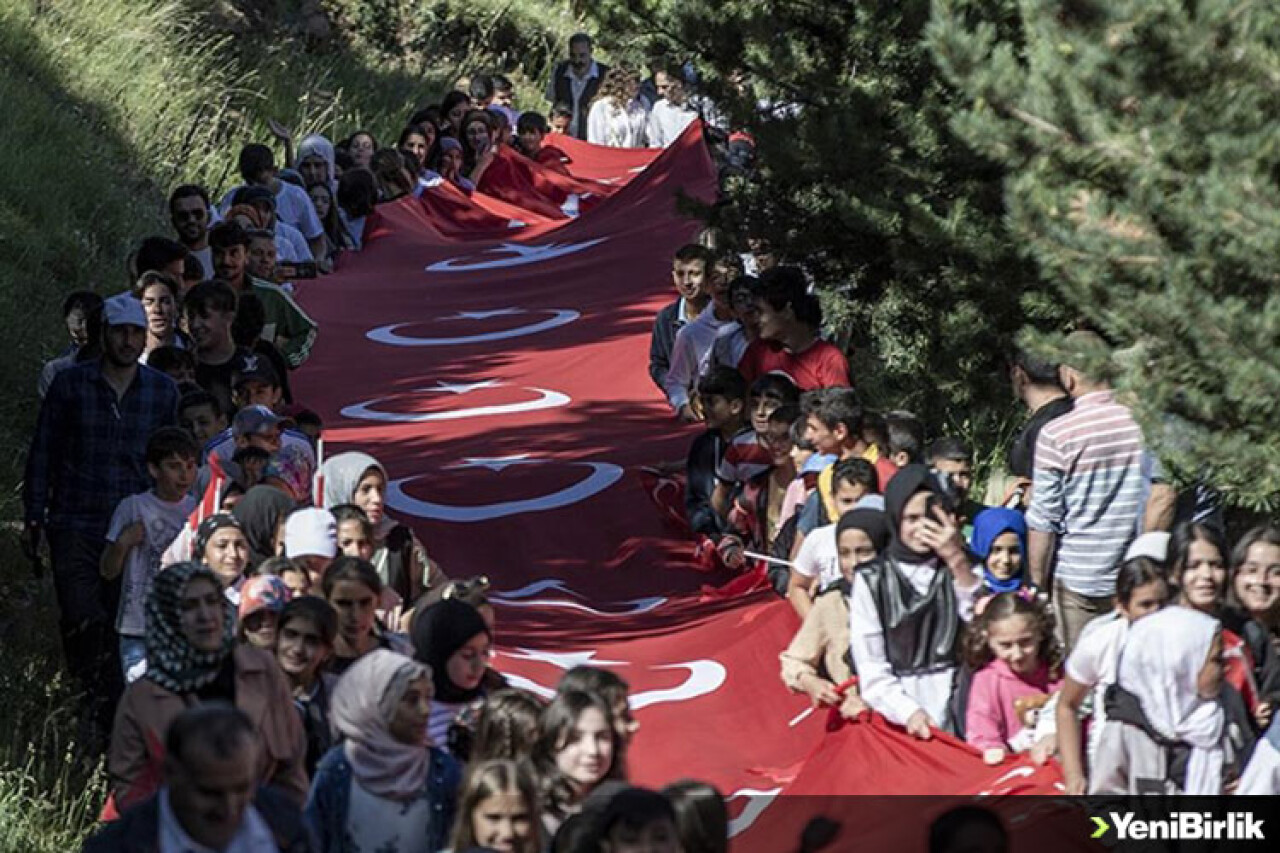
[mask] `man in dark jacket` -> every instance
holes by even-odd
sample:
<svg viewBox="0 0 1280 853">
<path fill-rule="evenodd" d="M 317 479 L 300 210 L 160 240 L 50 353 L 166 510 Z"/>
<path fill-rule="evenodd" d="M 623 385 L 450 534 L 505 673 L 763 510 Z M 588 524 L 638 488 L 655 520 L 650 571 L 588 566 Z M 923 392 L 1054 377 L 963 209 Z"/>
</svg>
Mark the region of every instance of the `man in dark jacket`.
<svg viewBox="0 0 1280 853">
<path fill-rule="evenodd" d="M 224 703 L 211 703 L 191 708 L 174 720 L 167 733 L 164 784 L 159 793 L 134 807 L 85 842 L 83 853 L 158 853 L 169 850 L 232 850 L 248 853 L 309 853 L 316 848 L 297 806 L 286 794 L 257 786 L 257 753 L 261 746 L 251 721 L 240 711 Z"/>
<path fill-rule="evenodd" d="M 585 141 L 587 137 L 587 115 L 592 101 L 609 70 L 608 66 L 594 61 L 592 55 L 592 38 L 585 33 L 577 33 L 569 39 L 569 58 L 556 66 L 546 89 L 546 98 L 551 104 L 564 103 L 571 107 L 573 114 L 568 134 Z"/>
</svg>

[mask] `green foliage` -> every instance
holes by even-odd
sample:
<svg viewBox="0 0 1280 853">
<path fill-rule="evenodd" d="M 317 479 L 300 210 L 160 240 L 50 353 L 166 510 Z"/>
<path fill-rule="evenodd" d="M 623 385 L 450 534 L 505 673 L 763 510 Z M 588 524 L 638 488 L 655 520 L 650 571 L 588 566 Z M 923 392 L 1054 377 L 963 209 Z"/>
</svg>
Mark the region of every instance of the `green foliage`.
<svg viewBox="0 0 1280 853">
<path fill-rule="evenodd" d="M 1280 368 L 1272 354 L 1280 338 L 1280 307 L 1276 255 L 1280 239 L 1280 140 L 1275 131 L 1280 73 L 1280 8 L 1274 4 L 1203 0 L 1076 0 L 1070 3 L 1024 0 L 1014 29 L 951 0 L 940 0 L 929 29 L 930 44 L 949 80 L 966 95 L 952 126 L 969 143 L 1011 170 L 1004 189 L 1012 238 L 1036 261 L 1060 302 L 1118 344 L 1122 354 L 1104 366 L 1134 402 L 1149 439 L 1174 470 L 1215 483 L 1233 504 L 1273 508 L 1280 481 L 1280 441 L 1276 429 Z"/>
<path fill-rule="evenodd" d="M 1023 322 L 1020 300 L 1037 279 L 1003 228 L 1002 170 L 955 135 L 950 126 L 953 93 L 941 83 L 922 37 L 930 6 L 926 0 L 816 4 L 782 0 L 693 0 L 676 4 L 654 0 L 611 0 L 593 9 L 603 39 L 620 32 L 633 41 L 665 41 L 673 59 L 691 58 L 704 76 L 704 89 L 758 144 L 760 168 L 754 179 L 730 184 L 728 203 L 708 212 L 712 221 L 738 233 L 762 233 L 815 274 L 830 326 L 851 339 L 856 386 L 874 407 L 913 409 L 938 433 L 966 420 L 978 436 L 994 437 L 1013 409 L 1002 364 L 1004 351 Z M 760 101 L 784 108 L 761 111 Z"/>
<path fill-rule="evenodd" d="M 565 55 L 568 36 L 577 29 L 569 4 L 545 0 L 330 0 L 329 5 L 346 39 L 382 59 L 413 71 L 434 70 L 445 83 L 451 84 L 458 77 L 475 73 L 502 73 L 513 79 L 526 109 L 546 110 L 540 94 L 551 65 Z M 437 101 L 444 90 L 434 93 Z"/>
</svg>

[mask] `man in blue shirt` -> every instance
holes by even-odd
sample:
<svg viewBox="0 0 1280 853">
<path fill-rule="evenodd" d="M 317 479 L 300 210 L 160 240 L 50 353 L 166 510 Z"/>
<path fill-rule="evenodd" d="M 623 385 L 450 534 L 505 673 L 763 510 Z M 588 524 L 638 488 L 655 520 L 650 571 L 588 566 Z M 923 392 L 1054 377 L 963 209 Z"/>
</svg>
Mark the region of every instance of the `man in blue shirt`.
<svg viewBox="0 0 1280 853">
<path fill-rule="evenodd" d="M 144 453 L 148 437 L 160 427 L 176 425 L 179 392 L 170 377 L 138 363 L 146 342 L 147 321 L 140 301 L 127 293 L 107 299 L 103 311 L 102 356 L 66 368 L 55 377 L 43 402 L 28 457 L 23 492 L 25 510 L 24 549 L 34 561 L 42 539 L 47 536 L 61 618 L 60 627 L 68 667 L 94 699 L 106 700 L 103 713 L 109 726 L 110 700 L 122 685 L 112 628 L 119 588 L 100 579 L 99 564 L 111 515 L 120 501 L 150 487 Z"/>
</svg>

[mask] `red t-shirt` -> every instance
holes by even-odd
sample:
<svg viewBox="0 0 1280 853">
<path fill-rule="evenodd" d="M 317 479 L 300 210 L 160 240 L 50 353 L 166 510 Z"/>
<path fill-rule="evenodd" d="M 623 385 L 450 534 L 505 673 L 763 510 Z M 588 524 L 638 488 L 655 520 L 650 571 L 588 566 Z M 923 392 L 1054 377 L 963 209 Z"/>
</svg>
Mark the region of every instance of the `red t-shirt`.
<svg viewBox="0 0 1280 853">
<path fill-rule="evenodd" d="M 765 374 L 776 372 L 785 374 L 794 381 L 801 391 L 832 387 L 850 387 L 848 362 L 842 352 L 835 346 L 819 339 L 800 353 L 793 353 L 772 342 L 758 339 L 748 346 L 738 368 L 749 384 Z"/>
</svg>

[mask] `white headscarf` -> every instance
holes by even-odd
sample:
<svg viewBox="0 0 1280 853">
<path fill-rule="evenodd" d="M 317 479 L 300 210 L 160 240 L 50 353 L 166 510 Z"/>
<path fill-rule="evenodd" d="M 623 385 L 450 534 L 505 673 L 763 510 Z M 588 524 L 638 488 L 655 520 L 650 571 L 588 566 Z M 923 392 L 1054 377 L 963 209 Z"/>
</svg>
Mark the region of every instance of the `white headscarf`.
<svg viewBox="0 0 1280 853">
<path fill-rule="evenodd" d="M 375 649 L 356 660 L 339 680 L 331 700 L 330 723 L 344 739 L 344 752 L 352 766 L 354 778 L 368 791 L 376 796 L 404 800 L 420 795 L 425 786 L 430 764 L 430 750 L 425 746 L 416 746 L 400 742 L 389 733 L 389 724 L 410 682 L 419 678 L 431 679 L 430 668 L 404 655 L 384 649 Z"/>
<path fill-rule="evenodd" d="M 1117 683 L 1137 697 L 1150 726 L 1164 737 L 1186 743 L 1192 748 L 1184 791 L 1187 795 L 1217 795 L 1221 793 L 1224 759 L 1225 715 L 1218 701 L 1202 699 L 1198 694 L 1197 681 L 1221 625 L 1216 619 L 1189 608 L 1172 606 L 1134 622 L 1130 627 L 1120 661 Z"/>
<path fill-rule="evenodd" d="M 330 188 L 336 195 L 337 185 L 335 162 L 335 150 L 333 144 L 325 137 L 319 134 L 309 134 L 300 141 L 295 161 L 295 168 L 309 157 L 317 156 L 326 161 L 328 167 L 327 182 Z"/>
</svg>

